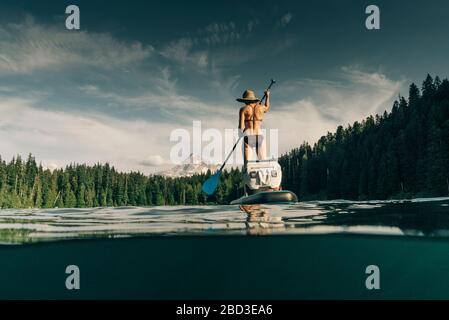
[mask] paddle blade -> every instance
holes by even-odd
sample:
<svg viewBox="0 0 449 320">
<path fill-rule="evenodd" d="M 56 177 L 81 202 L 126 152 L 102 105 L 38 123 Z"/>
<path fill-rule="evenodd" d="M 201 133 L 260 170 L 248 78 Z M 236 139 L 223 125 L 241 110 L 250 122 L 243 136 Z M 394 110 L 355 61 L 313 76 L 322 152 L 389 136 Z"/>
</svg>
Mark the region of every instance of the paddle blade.
<svg viewBox="0 0 449 320">
<path fill-rule="evenodd" d="M 217 187 L 220 177 L 220 173 L 222 172 L 218 172 L 207 179 L 204 183 L 202 187 L 202 191 L 209 195 L 212 195 L 215 191 Z"/>
</svg>

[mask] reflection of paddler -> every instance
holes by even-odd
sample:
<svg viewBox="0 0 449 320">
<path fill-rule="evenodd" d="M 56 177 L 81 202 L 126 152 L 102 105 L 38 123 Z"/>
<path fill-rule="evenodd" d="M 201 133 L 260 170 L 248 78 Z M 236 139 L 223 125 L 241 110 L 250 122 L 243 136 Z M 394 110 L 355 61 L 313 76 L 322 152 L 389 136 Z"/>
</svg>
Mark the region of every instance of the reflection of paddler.
<svg viewBox="0 0 449 320">
<path fill-rule="evenodd" d="M 284 222 L 282 221 L 282 217 L 275 217 L 271 216 L 269 208 L 258 205 L 239 205 L 240 209 L 246 213 L 247 213 L 246 225 L 248 230 L 248 233 L 257 235 L 270 233 L 270 229 L 284 227 Z"/>
<path fill-rule="evenodd" d="M 247 213 L 247 222 L 267 222 L 270 218 L 269 214 L 269 210 L 266 208 L 264 208 L 260 205 L 241 205 L 239 206 L 241 210 Z"/>
<path fill-rule="evenodd" d="M 248 89 L 243 94 L 242 98 L 236 100 L 245 104 L 240 110 L 239 115 L 239 131 L 241 134 L 245 133 L 244 142 L 244 162 L 248 162 L 249 153 L 249 149 L 252 148 L 256 150 L 256 153 L 259 160 L 264 160 L 266 157 L 266 144 L 261 129 L 264 113 L 268 112 L 270 108 L 270 93 L 268 89 L 264 93 L 264 97 L 266 97 L 265 103 L 261 104 L 259 99 L 255 96 L 254 91 Z"/>
</svg>

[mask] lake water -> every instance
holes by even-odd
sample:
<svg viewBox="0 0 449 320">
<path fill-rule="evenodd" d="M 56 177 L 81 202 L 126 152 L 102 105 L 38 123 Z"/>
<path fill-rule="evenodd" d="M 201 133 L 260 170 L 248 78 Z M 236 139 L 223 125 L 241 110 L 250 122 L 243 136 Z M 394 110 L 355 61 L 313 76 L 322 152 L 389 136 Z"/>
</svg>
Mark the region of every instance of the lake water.
<svg viewBox="0 0 449 320">
<path fill-rule="evenodd" d="M 0 210 L 0 299 L 307 299 L 449 299 L 449 197 L 406 201 L 375 201 L 365 202 L 335 201 L 305 202 L 289 205 L 237 207 L 229 206 L 126 208 Z M 77 265 L 81 273 L 81 290 L 67 290 L 65 286 L 67 265 Z M 365 289 L 366 268 L 370 264 L 380 268 L 381 289 L 372 291 Z"/>
<path fill-rule="evenodd" d="M 373 201 L 363 202 L 341 201 L 325 201 L 305 202 L 289 205 L 213 206 L 179 207 L 152 207 L 148 208 L 134 207 L 75 209 L 16 209 L 0 210 L 0 244 L 19 244 L 68 239 L 80 239 L 105 237 L 110 238 L 138 236 L 231 235 L 331 234 L 347 233 L 429 237 L 449 237 L 449 198 L 434 198 L 397 201 Z"/>
</svg>

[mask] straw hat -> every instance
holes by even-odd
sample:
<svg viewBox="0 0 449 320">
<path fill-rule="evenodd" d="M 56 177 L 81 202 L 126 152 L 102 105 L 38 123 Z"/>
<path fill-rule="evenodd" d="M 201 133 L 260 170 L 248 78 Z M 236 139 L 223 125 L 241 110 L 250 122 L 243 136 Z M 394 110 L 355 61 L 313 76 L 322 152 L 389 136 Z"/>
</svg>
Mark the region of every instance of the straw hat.
<svg viewBox="0 0 449 320">
<path fill-rule="evenodd" d="M 237 101 L 242 102 L 257 102 L 261 100 L 257 98 L 256 98 L 255 94 L 253 90 L 247 89 L 249 90 L 245 90 L 241 98 L 236 99 Z"/>
</svg>

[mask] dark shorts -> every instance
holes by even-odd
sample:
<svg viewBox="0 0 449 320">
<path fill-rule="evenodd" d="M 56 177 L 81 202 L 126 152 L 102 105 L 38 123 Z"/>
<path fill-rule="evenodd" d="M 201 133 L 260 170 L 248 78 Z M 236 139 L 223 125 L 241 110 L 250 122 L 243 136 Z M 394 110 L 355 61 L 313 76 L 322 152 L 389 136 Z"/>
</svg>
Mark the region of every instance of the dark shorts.
<svg viewBox="0 0 449 320">
<path fill-rule="evenodd" d="M 263 135 L 248 135 L 244 137 L 244 143 L 251 147 L 256 148 L 258 148 L 262 143 L 264 138 Z"/>
</svg>

